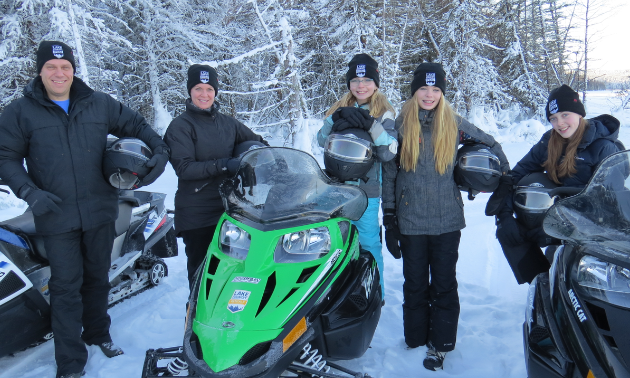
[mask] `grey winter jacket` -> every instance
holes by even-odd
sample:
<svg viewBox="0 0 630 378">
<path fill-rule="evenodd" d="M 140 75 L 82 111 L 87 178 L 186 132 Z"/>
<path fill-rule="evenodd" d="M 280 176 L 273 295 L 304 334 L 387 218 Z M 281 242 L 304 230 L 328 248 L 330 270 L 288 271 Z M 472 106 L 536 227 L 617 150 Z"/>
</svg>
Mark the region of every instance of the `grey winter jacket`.
<svg viewBox="0 0 630 378">
<path fill-rule="evenodd" d="M 435 169 L 435 161 L 433 156 L 432 133 L 433 111 L 420 110 L 419 115 L 421 126 L 421 145 L 416 170 L 407 172 L 403 169 L 399 169 L 395 159 L 383 164 L 383 189 L 382 206 L 383 210 L 395 208 L 401 233 L 408 235 L 438 235 L 463 229 L 465 225 L 462 196 L 454 181 L 453 174 L 454 164 L 448 167 L 444 175 L 440 175 Z M 458 145 L 470 141 L 485 144 L 501 160 L 501 169 L 505 174 L 509 169 L 509 164 L 500 144 L 495 141 L 493 137 L 482 131 L 464 119 L 458 116 L 457 120 L 460 134 Z M 399 131 L 402 125 L 402 116 L 396 119 L 396 130 Z M 399 132 L 398 143 L 402 145 L 402 136 Z M 455 163 L 455 155 L 452 162 Z"/>
<path fill-rule="evenodd" d="M 171 156 L 170 161 L 178 177 L 178 187 L 175 197 L 175 227 L 178 233 L 182 231 L 215 225 L 224 211 L 222 200 L 218 190 L 220 184 L 227 178 L 228 174 L 217 167 L 216 159 L 232 157 L 234 147 L 244 141 L 254 140 L 268 143 L 235 118 L 220 113 L 216 101 L 208 111 L 200 109 L 193 105 L 190 99 L 186 99 L 186 111 L 174 119 L 169 126 L 163 139 L 171 149 Z"/>
<path fill-rule="evenodd" d="M 8 105 L 0 116 L 0 178 L 8 184 L 17 196 L 25 185 L 34 186 L 58 196 L 62 201 L 59 206 L 63 214 L 51 212 L 35 217 L 36 231 L 42 234 L 57 234 L 80 229 L 89 230 L 116 219 L 118 212 L 118 191 L 107 182 L 102 171 L 102 161 L 109 133 L 118 137 L 135 137 L 141 139 L 155 152 L 168 153 L 168 148 L 139 113 L 128 108 L 105 93 L 95 92 L 78 78 L 74 77 L 70 93 L 70 106 L 67 113 L 48 98 L 39 75 L 24 88 L 24 96 Z M 28 173 L 22 165 L 25 159 Z"/>
<path fill-rule="evenodd" d="M 373 166 L 366 175 L 368 181 L 359 180 L 359 187 L 365 191 L 368 198 L 377 198 L 381 197 L 381 191 L 382 173 L 381 162 L 392 160 L 396 155 L 398 147 L 397 134 L 394 128 L 395 122 L 394 115 L 391 111 L 387 111 L 381 116 L 376 118 L 369 132 L 373 140 L 374 152 L 377 158 Z M 325 146 L 325 142 L 331 131 L 333 123 L 331 115 L 324 120 L 324 124 L 318 132 L 316 137 L 321 148 Z M 364 109 L 369 110 L 368 104 L 359 105 L 355 103 L 355 107 L 359 107 Z M 347 182 L 351 184 L 357 182 Z"/>
</svg>

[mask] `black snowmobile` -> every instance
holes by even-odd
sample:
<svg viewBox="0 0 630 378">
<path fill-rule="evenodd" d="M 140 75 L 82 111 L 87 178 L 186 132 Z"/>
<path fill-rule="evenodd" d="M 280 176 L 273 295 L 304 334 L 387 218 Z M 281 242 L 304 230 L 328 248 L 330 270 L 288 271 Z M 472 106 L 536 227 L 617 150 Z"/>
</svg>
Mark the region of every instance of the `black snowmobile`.
<svg viewBox="0 0 630 378">
<path fill-rule="evenodd" d="M 23 214 L 11 219 L 0 222 L 0 357 L 14 353 L 32 345 L 36 345 L 53 337 L 50 322 L 50 300 L 48 286 L 50 270 L 42 238 L 36 234 L 33 214 L 29 208 Z M 167 275 L 167 267 L 162 258 L 176 256 L 178 252 L 172 218 L 164 205 L 165 194 L 127 190 L 122 190 L 119 196 L 119 214 L 115 224 L 116 236 L 111 257 L 112 264 L 109 273 L 111 288 L 109 295 L 109 305 L 113 304 L 150 286 L 159 284 L 163 277 Z"/>
<path fill-rule="evenodd" d="M 169 376 L 180 371 L 172 367 L 188 367 L 188 376 L 213 378 L 246 377 L 369 377 L 352 371 L 330 361 L 352 359 L 362 356 L 369 346 L 380 317 L 382 301 L 378 267 L 371 253 L 360 251 L 357 231 L 350 221 L 359 219 L 367 207 L 366 194 L 356 186 L 335 183 L 323 173 L 315 159 L 305 152 L 293 149 L 267 147 L 249 151 L 242 157 L 239 171 L 235 178 L 225 181 L 220 188 L 226 211 L 220 220 L 206 258 L 198 273 L 190 298 L 182 347 L 148 350 L 143 371 L 143 378 Z"/>
<path fill-rule="evenodd" d="M 586 377 L 630 378 L 630 258 L 630 151 L 623 151 L 610 156 L 601 163 L 586 188 L 577 195 L 560 200 L 547 211 L 543 225 L 545 231 L 548 235 L 562 240 L 564 244 L 556 248 L 550 270 L 537 276 L 530 285 L 524 327 L 524 344 L 527 369 L 529 378 L 567 378 Z"/>
</svg>

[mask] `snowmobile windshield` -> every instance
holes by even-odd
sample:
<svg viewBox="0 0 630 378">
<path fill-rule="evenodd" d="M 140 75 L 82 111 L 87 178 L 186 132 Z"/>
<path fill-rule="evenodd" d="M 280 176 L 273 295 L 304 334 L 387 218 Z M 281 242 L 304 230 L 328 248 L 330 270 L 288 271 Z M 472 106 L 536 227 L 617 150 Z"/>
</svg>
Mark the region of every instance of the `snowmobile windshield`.
<svg viewBox="0 0 630 378">
<path fill-rule="evenodd" d="M 235 217 L 243 217 L 255 222 L 265 224 L 295 220 L 306 223 L 321 222 L 331 218 L 340 217 L 357 220 L 361 217 L 367 206 L 367 198 L 364 192 L 356 186 L 334 183 L 322 172 L 316 160 L 306 152 L 289 148 L 267 147 L 248 151 L 241 159 L 239 170 L 234 178 L 224 181 L 219 188 L 228 215 Z"/>
<path fill-rule="evenodd" d="M 546 233 L 550 236 L 582 245 L 596 244 L 597 249 L 603 254 L 615 259 L 630 257 L 630 150 L 611 155 L 602 162 L 583 191 L 577 195 L 559 201 L 549 209 L 545 217 L 543 226 Z"/>
</svg>

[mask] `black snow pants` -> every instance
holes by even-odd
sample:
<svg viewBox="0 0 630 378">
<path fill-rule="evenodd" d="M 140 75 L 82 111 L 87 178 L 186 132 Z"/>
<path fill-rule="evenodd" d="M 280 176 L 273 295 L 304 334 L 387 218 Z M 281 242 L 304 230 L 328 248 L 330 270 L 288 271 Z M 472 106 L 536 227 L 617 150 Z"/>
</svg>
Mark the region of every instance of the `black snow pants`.
<svg viewBox="0 0 630 378">
<path fill-rule="evenodd" d="M 455 347 L 460 306 L 457 288 L 456 267 L 461 231 L 456 231 L 439 235 L 404 235 L 401 241 L 404 280 L 403 291 L 404 298 L 403 309 L 404 333 L 406 344 L 410 347 L 416 347 L 424 345 L 430 341 L 437 350 L 444 352 L 452 351 Z"/>
<path fill-rule="evenodd" d="M 82 372 L 87 362 L 88 352 L 85 344 L 92 345 L 111 341 L 109 330 L 111 322 L 108 312 L 108 296 L 110 288 L 108 274 L 111 263 L 111 255 L 115 232 L 114 221 L 87 231 L 78 230 L 60 234 L 43 236 L 43 239 L 51 270 L 49 285 L 52 317 L 51 322 L 54 335 L 55 356 L 58 377 L 67 374 Z"/>
<path fill-rule="evenodd" d="M 189 289 L 191 289 L 194 281 L 194 275 L 204 259 L 215 232 L 217 225 L 214 225 L 196 229 L 181 231 L 180 234 L 182 236 L 185 247 L 185 252 L 187 256 L 187 268 L 189 285 Z"/>
<path fill-rule="evenodd" d="M 513 272 L 518 284 L 529 283 L 540 273 L 546 272 L 550 269 L 550 264 L 540 247 L 536 244 L 526 240 L 523 244 L 513 245 L 504 240 L 501 234 L 497 232 L 497 238 L 502 248 L 504 254 Z"/>
</svg>

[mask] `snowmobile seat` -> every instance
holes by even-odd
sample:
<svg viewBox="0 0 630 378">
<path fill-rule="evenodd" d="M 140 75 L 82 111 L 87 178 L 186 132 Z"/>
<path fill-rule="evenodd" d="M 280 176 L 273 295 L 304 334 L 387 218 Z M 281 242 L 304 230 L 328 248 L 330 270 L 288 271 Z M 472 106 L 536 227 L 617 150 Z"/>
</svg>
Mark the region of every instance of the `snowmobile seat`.
<svg viewBox="0 0 630 378">
<path fill-rule="evenodd" d="M 0 224 L 10 230 L 25 234 L 30 236 L 36 234 L 34 219 L 32 212 L 28 208 L 23 214 L 11 219 L 4 221 L 0 222 Z"/>
<path fill-rule="evenodd" d="M 119 208 L 118 217 L 115 222 L 116 236 L 119 236 L 128 230 L 129 228 L 133 206 L 130 202 L 125 200 L 121 199 L 118 203 Z"/>
</svg>

